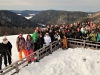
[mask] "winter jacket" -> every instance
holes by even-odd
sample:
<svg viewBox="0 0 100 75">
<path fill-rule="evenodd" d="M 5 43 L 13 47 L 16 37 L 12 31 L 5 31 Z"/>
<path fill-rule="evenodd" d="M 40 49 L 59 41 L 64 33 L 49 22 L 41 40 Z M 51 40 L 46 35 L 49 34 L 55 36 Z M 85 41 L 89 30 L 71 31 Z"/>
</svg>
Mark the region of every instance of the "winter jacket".
<svg viewBox="0 0 100 75">
<path fill-rule="evenodd" d="M 45 36 L 44 39 L 44 43 L 45 41 L 46 45 L 49 45 L 51 41 L 51 40 L 50 36 Z"/>
<path fill-rule="evenodd" d="M 18 50 L 18 52 L 21 48 L 25 48 L 25 39 L 23 37 L 21 38 L 20 39 L 18 35 L 16 43 Z"/>
<path fill-rule="evenodd" d="M 25 43 L 25 49 L 28 50 L 34 50 L 34 41 L 32 40 L 26 40 Z"/>
<path fill-rule="evenodd" d="M 100 41 L 100 33 L 98 33 L 97 36 L 97 42 Z"/>
<path fill-rule="evenodd" d="M 60 40 L 60 35 L 56 35 L 55 33 L 54 38 L 55 36 L 55 40 Z"/>
<path fill-rule="evenodd" d="M 42 37 L 38 37 L 37 41 L 37 45 L 45 44 L 44 43 L 44 38 Z"/>
<path fill-rule="evenodd" d="M 54 33 L 53 32 L 49 32 L 49 35 L 51 38 L 52 43 L 54 40 Z"/>
<path fill-rule="evenodd" d="M 4 54 L 2 53 L 6 52 L 6 48 L 4 47 L 2 43 L 0 43 L 0 54 Z"/>
<path fill-rule="evenodd" d="M 9 43 L 5 44 L 2 43 L 4 48 L 6 49 L 6 52 L 10 53 L 11 56 L 11 53 L 12 45 L 9 41 L 7 42 Z"/>
<path fill-rule="evenodd" d="M 92 34 L 92 32 L 89 36 L 91 41 L 92 41 L 96 42 L 97 38 L 97 34 L 96 33 Z"/>
<path fill-rule="evenodd" d="M 75 32 L 75 38 L 77 39 L 81 39 L 82 36 L 81 31 L 77 32 L 79 31 Z"/>
<path fill-rule="evenodd" d="M 32 34 L 32 38 L 34 42 L 35 43 L 36 43 L 39 36 L 39 34 L 35 32 Z"/>
</svg>

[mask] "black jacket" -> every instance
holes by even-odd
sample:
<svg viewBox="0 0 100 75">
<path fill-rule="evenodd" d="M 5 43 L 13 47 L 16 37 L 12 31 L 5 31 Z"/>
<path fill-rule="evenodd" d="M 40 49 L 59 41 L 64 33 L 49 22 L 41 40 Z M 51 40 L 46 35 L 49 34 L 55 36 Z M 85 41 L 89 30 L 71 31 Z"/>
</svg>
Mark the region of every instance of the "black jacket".
<svg viewBox="0 0 100 75">
<path fill-rule="evenodd" d="M 38 37 L 37 42 L 38 45 L 44 44 L 44 38 L 42 37 Z"/>
<path fill-rule="evenodd" d="M 2 43 L 0 43 L 0 54 L 4 54 L 2 53 L 6 52 L 6 48 L 4 47 Z"/>
<path fill-rule="evenodd" d="M 11 53 L 12 45 L 9 41 L 7 42 L 9 43 L 5 44 L 2 43 L 4 48 L 7 50 L 6 52 L 10 51 L 9 52 Z"/>
</svg>

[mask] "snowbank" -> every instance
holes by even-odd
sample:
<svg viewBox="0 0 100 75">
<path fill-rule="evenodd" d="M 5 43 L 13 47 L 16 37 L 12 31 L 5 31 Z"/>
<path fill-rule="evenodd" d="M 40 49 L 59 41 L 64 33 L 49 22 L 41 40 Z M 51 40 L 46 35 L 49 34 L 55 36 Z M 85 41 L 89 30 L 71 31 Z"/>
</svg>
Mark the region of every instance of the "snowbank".
<svg viewBox="0 0 100 75">
<path fill-rule="evenodd" d="M 33 63 L 26 67 L 20 70 L 21 71 L 17 74 L 15 75 L 100 75 L 100 51 L 96 51 L 95 49 L 95 51 L 90 49 L 78 48 L 73 49 L 69 48 L 68 50 L 62 50 L 60 49 L 52 54 L 53 55 L 50 55 L 44 58 L 38 62 Z"/>
</svg>

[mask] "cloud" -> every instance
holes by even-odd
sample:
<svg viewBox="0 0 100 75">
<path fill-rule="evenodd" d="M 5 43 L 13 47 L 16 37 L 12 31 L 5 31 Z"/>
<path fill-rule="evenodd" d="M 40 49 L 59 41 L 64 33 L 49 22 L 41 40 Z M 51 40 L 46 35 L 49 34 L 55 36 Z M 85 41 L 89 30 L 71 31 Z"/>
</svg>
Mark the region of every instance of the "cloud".
<svg viewBox="0 0 100 75">
<path fill-rule="evenodd" d="M 31 10 L 29 9 L 34 10 L 34 9 L 36 10 L 40 10 L 44 9 L 43 10 L 50 9 L 65 10 L 69 10 L 71 11 L 74 10 L 72 11 L 76 10 L 77 12 L 77 10 L 81 11 L 79 10 L 83 11 L 81 10 L 86 11 L 93 11 L 91 10 L 96 11 L 98 11 L 100 8 L 99 6 L 100 0 L 0 0 L 0 8 L 3 9 L 16 9 L 14 10 L 19 9 L 25 9 L 29 10 L 27 9 Z"/>
</svg>

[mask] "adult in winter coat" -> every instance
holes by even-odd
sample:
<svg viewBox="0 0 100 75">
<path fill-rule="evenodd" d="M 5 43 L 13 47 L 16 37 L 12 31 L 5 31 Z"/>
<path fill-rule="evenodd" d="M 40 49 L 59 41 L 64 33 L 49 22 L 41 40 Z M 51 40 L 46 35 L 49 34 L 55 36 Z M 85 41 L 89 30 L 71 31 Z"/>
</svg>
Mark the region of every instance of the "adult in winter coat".
<svg viewBox="0 0 100 75">
<path fill-rule="evenodd" d="M 35 48 L 34 51 L 38 50 L 37 49 L 37 40 L 39 36 L 38 31 L 36 29 L 35 31 L 32 35 L 32 40 L 33 38 Z"/>
<path fill-rule="evenodd" d="M 49 35 L 51 38 L 52 43 L 54 40 L 54 31 L 53 33 L 51 29 L 49 32 Z"/>
<path fill-rule="evenodd" d="M 97 34 L 97 42 L 100 42 L 100 29 L 99 32 Z"/>
<path fill-rule="evenodd" d="M 54 34 L 55 41 L 58 40 L 60 40 L 60 37 L 59 32 L 56 32 L 55 36 Z"/>
<path fill-rule="evenodd" d="M 0 70 L 2 69 L 2 59 L 3 55 L 6 51 L 6 50 L 3 45 L 4 44 L 0 43 Z M 0 73 L 2 73 L 2 72 L 1 70 Z"/>
<path fill-rule="evenodd" d="M 7 59 L 10 66 L 11 62 L 12 64 L 11 58 L 12 54 L 11 49 L 12 49 L 12 45 L 8 40 L 6 36 L 3 37 L 3 43 L 2 41 L 3 46 L 6 50 L 4 53 L 4 63 L 6 67 L 7 65 Z"/>
<path fill-rule="evenodd" d="M 95 31 L 93 29 L 89 36 L 91 41 L 92 41 L 96 42 L 97 40 L 97 33 L 93 32 Z"/>
<path fill-rule="evenodd" d="M 34 62 L 34 54 L 31 53 L 35 52 L 34 51 L 34 41 L 32 39 L 31 35 L 27 35 L 27 38 L 25 42 L 25 48 L 27 51 L 28 59 L 28 63 L 32 62 L 33 60 Z M 31 54 L 33 55 L 29 56 Z"/>
<path fill-rule="evenodd" d="M 47 46 L 48 45 L 51 43 L 51 38 L 47 32 L 44 38 L 44 42 Z"/>
<path fill-rule="evenodd" d="M 37 40 L 37 49 L 38 49 L 42 48 L 44 43 L 44 39 L 42 34 L 40 34 Z"/>
<path fill-rule="evenodd" d="M 23 36 L 24 35 L 20 33 L 18 37 L 17 38 L 16 43 L 17 49 L 19 53 L 19 59 L 22 60 L 22 53 L 23 51 L 25 58 L 27 55 L 27 53 L 25 47 L 25 40 Z"/>
<path fill-rule="evenodd" d="M 82 38 L 82 34 L 79 28 L 77 28 L 77 31 L 75 33 L 75 38 L 77 39 L 81 39 Z"/>
</svg>

